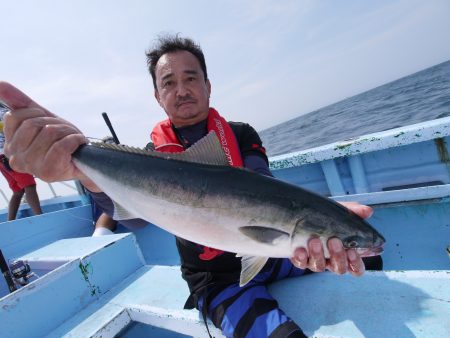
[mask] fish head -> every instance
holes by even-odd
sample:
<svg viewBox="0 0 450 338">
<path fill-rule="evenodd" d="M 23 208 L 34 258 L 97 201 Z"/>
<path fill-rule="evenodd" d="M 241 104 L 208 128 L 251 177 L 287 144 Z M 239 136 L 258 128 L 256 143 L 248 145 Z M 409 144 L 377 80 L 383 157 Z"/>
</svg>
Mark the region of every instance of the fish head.
<svg viewBox="0 0 450 338">
<path fill-rule="evenodd" d="M 355 249 L 358 254 L 362 257 L 366 257 L 379 255 L 383 252 L 383 248 L 385 241 L 384 237 L 380 234 L 374 229 L 371 231 L 361 233 L 350 234 L 344 237 L 340 237 L 341 240 L 345 249 Z"/>
<path fill-rule="evenodd" d="M 349 213 L 347 217 L 342 220 L 340 225 L 336 227 L 336 235 L 342 242 L 345 249 L 354 249 L 361 257 L 365 257 L 379 255 L 383 252 L 383 248 L 385 241 L 384 237 L 373 227 L 366 221 L 357 215 Z"/>
<path fill-rule="evenodd" d="M 339 238 L 342 242 L 345 249 L 355 249 L 358 254 L 362 257 L 374 256 L 382 253 L 385 240 L 381 234 L 367 222 L 359 216 L 345 210 L 344 212 L 332 214 L 316 213 L 310 213 L 305 215 L 297 221 L 293 235 L 294 246 L 301 242 L 305 243 L 309 238 L 316 237 L 321 238 L 323 243 L 327 243 L 330 238 Z M 299 239 L 303 236 L 303 240 Z"/>
</svg>

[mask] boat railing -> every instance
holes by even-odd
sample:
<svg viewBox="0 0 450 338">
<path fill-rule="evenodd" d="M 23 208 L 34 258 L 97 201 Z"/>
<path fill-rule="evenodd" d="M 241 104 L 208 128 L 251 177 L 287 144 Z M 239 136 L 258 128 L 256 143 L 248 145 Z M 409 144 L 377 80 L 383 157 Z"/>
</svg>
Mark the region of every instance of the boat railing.
<svg viewBox="0 0 450 338">
<path fill-rule="evenodd" d="M 429 196 L 444 197 L 449 195 L 450 187 L 450 158 L 449 153 L 450 131 L 450 117 L 448 117 L 367 135 L 357 138 L 334 143 L 314 148 L 277 156 L 270 157 L 270 167 L 275 176 L 310 189 L 324 195 L 343 199 L 347 196 L 363 195 L 378 193 L 378 203 L 390 200 L 398 200 L 398 195 L 403 195 L 408 188 L 407 199 L 417 199 L 418 195 L 428 200 Z"/>
<path fill-rule="evenodd" d="M 90 201 L 82 185 L 77 180 L 69 181 L 55 182 L 49 183 L 36 179 L 37 190 L 41 206 L 43 213 L 51 212 L 63 209 L 84 205 L 90 203 Z M 7 220 L 8 209 L 11 193 L 9 190 L 5 192 L 4 190 L 0 189 L 0 193 L 2 197 L 0 200 L 0 223 Z M 34 215 L 24 196 L 19 207 L 17 218 L 22 218 L 32 216 Z"/>
</svg>

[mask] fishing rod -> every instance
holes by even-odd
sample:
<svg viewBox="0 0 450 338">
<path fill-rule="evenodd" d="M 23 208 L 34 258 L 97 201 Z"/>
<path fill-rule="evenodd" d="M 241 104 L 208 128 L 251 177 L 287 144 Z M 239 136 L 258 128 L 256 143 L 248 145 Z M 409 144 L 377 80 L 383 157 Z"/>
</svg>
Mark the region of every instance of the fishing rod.
<svg viewBox="0 0 450 338">
<path fill-rule="evenodd" d="M 102 114 L 103 118 L 109 129 L 112 135 L 113 139 L 116 144 L 120 144 L 119 140 L 117 136 L 106 112 L 103 112 Z"/>
<path fill-rule="evenodd" d="M 11 293 L 17 290 L 8 265 L 1 250 L 0 251 L 0 269 L 3 275 L 8 286 L 8 288 Z"/>
</svg>

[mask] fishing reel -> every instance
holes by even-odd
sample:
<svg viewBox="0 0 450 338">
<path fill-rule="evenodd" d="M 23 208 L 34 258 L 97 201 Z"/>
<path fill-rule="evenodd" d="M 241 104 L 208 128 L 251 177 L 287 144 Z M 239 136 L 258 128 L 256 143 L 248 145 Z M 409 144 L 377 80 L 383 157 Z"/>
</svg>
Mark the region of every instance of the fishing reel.
<svg viewBox="0 0 450 338">
<path fill-rule="evenodd" d="M 29 264 L 25 261 L 21 260 L 17 260 L 12 263 L 9 266 L 1 250 L 0 251 L 0 269 L 3 276 L 8 286 L 8 288 L 11 293 L 17 290 L 17 285 L 24 286 L 30 282 L 30 278 L 34 277 L 39 278 L 38 275 L 31 271 Z"/>
<path fill-rule="evenodd" d="M 28 284 L 30 279 L 33 277 L 38 277 L 35 273 L 31 271 L 29 264 L 26 261 L 18 260 L 16 261 L 15 261 L 10 265 L 10 269 L 13 276 L 14 281 L 18 284 L 22 286 L 24 286 Z"/>
</svg>

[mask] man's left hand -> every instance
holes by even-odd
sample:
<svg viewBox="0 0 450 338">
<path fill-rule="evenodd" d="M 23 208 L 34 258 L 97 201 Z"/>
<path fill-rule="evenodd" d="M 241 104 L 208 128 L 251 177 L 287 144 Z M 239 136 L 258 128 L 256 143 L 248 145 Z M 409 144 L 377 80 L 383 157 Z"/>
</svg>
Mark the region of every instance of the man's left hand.
<svg viewBox="0 0 450 338">
<path fill-rule="evenodd" d="M 351 249 L 346 250 L 343 245 L 340 239 L 336 238 L 329 239 L 327 243 L 328 250 L 330 254 L 330 258 L 326 259 L 320 238 L 311 238 L 308 243 L 308 251 L 304 248 L 297 248 L 291 260 L 294 265 L 302 269 L 309 269 L 315 272 L 321 272 L 327 269 L 338 274 L 343 274 L 347 272 L 355 276 L 359 276 L 363 275 L 365 271 L 365 267 L 361 258 L 355 250 Z M 371 216 L 374 210 L 371 207 L 354 202 L 344 202 L 340 203 L 351 211 L 363 218 L 367 218 Z"/>
</svg>

